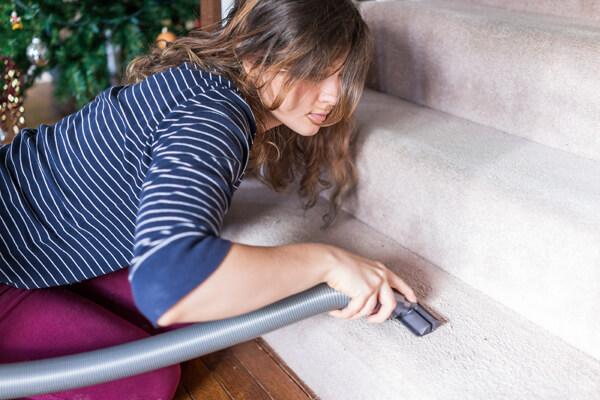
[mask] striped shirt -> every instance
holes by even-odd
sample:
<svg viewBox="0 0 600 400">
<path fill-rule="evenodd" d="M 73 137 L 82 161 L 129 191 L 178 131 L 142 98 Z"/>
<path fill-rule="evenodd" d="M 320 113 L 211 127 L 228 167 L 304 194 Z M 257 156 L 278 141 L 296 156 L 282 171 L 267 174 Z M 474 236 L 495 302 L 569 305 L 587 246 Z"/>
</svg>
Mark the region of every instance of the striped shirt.
<svg viewBox="0 0 600 400">
<path fill-rule="evenodd" d="M 223 218 L 244 175 L 256 130 L 254 114 L 233 83 L 223 76 L 201 69 L 196 64 L 184 63 L 154 74 L 135 84 L 109 87 L 78 111 L 53 124 L 23 129 L 10 144 L 0 145 L 0 282 L 18 288 L 33 289 L 71 284 L 129 267 L 128 277 L 136 306 L 156 328 L 159 317 L 184 296 L 204 281 L 220 264 L 233 243 L 220 237 Z"/>
</svg>

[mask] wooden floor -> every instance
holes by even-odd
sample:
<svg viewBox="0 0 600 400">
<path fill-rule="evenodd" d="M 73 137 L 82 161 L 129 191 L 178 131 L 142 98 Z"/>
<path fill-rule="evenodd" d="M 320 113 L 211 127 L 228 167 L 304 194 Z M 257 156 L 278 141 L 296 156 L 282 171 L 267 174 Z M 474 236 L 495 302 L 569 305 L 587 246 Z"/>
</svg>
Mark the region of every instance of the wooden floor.
<svg viewBox="0 0 600 400">
<path fill-rule="evenodd" d="M 263 339 L 259 337 L 251 341 L 245 342 L 182 364 L 182 379 L 176 395 L 175 400 L 202 400 L 206 399 L 215 400 L 246 399 L 250 400 L 271 399 L 285 399 L 294 400 L 318 398 L 279 358 Z"/>
<path fill-rule="evenodd" d="M 286 399 L 319 399 L 285 364 L 261 337 L 181 364 L 182 368 L 182 378 L 174 400 L 234 400 Z M 65 109 L 56 108 L 52 101 L 52 83 L 40 83 L 28 89 L 25 104 L 26 127 L 35 127 L 41 123 L 51 124 L 60 118 Z"/>
</svg>

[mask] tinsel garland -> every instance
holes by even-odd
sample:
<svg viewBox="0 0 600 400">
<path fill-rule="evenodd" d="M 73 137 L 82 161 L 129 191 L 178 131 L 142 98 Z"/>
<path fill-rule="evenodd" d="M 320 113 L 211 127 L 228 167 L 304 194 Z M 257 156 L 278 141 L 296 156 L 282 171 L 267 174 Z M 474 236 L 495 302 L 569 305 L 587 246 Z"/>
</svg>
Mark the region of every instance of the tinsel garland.
<svg viewBox="0 0 600 400">
<path fill-rule="evenodd" d="M 22 90 L 23 82 L 23 78 L 21 73 L 12 59 L 4 56 L 0 56 L 0 71 L 2 78 L 0 82 L 1 91 L 0 92 L 0 144 L 9 143 L 20 131 L 25 126 L 24 109 L 23 105 L 24 99 Z"/>
</svg>

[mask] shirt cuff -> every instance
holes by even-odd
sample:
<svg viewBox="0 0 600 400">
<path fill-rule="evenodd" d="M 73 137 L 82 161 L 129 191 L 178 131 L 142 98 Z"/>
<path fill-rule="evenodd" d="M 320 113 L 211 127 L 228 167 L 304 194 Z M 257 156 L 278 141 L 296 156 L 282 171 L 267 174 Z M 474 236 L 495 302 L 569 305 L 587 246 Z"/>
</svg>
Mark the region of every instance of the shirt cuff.
<svg viewBox="0 0 600 400">
<path fill-rule="evenodd" d="M 202 237 L 185 237 L 173 242 L 152 254 L 149 258 L 145 259 L 130 279 L 133 298 L 138 309 L 152 324 L 156 328 L 161 328 L 157 323 L 158 319 L 177 302 L 198 286 L 217 269 L 234 242 L 217 236 L 210 235 Z"/>
</svg>

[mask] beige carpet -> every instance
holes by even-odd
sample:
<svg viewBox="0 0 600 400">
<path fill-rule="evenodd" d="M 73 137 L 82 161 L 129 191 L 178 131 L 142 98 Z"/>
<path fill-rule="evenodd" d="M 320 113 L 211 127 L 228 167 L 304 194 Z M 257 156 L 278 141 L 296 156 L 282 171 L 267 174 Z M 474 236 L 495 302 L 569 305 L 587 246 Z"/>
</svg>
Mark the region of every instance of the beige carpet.
<svg viewBox="0 0 600 400">
<path fill-rule="evenodd" d="M 263 336 L 321 399 L 587 399 L 599 399 L 600 388 L 600 245 L 600 114 L 597 110 L 600 99 L 600 26 L 595 15 L 586 10 L 596 2 L 554 1 L 419 1 L 393 0 L 360 2 L 361 11 L 377 37 L 375 63 L 357 113 L 360 128 L 358 163 L 361 182 L 355 196 L 344 205 L 346 212 L 331 232 L 318 231 L 329 193 L 325 192 L 318 209 L 303 215 L 297 195 L 275 195 L 252 179 L 244 182 L 236 194 L 223 235 L 233 240 L 264 245 L 304 241 L 324 241 L 371 258 L 383 260 L 417 290 L 418 297 L 449 321 L 431 335 L 419 339 L 394 320 L 378 325 L 318 315 Z"/>
<path fill-rule="evenodd" d="M 230 210 L 226 217 L 222 236 L 241 243 L 267 246 L 296 242 L 316 241 L 335 245 L 369 258 L 381 260 L 414 288 L 419 298 L 448 322 L 426 337 L 415 337 L 398 321 L 387 321 L 381 324 L 369 324 L 364 319 L 352 321 L 337 319 L 324 313 L 271 332 L 262 336 L 306 384 L 323 400 L 396 399 L 424 400 L 537 399 L 597 399 L 600 392 L 600 362 L 582 352 L 473 287 L 434 265 L 368 225 L 343 212 L 329 232 L 320 232 L 321 217 L 327 210 L 324 198 L 305 215 L 295 194 L 276 194 L 254 179 L 245 179 L 236 193 Z M 530 305 L 523 301 L 522 308 Z"/>
</svg>

